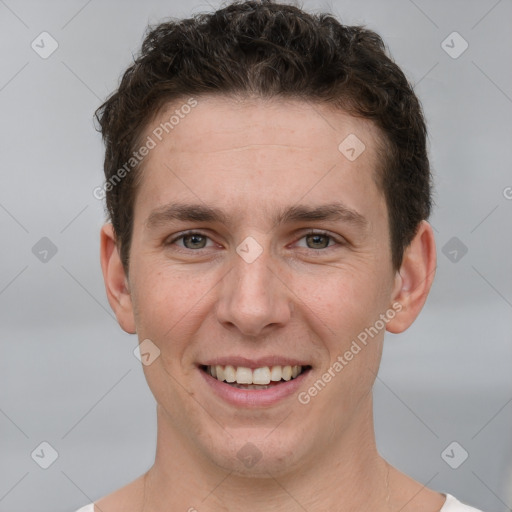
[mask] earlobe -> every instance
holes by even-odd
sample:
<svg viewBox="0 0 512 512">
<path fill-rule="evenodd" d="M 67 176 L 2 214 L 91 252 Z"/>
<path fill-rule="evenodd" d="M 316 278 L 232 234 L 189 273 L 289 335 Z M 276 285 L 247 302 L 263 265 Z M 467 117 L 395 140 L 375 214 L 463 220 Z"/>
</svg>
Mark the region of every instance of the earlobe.
<svg viewBox="0 0 512 512">
<path fill-rule="evenodd" d="M 392 298 L 392 303 L 400 303 L 401 309 L 394 318 L 388 322 L 386 328 L 389 332 L 398 333 L 405 331 L 414 321 L 419 314 L 425 303 L 434 278 L 436 266 L 436 253 L 435 242 L 432 228 L 428 222 L 422 221 L 419 226 L 415 236 L 410 244 L 405 250 L 401 266 L 395 277 L 395 285 Z"/>
<path fill-rule="evenodd" d="M 106 224 L 101 228 L 100 258 L 104 281 L 108 300 L 113 310 L 122 329 L 131 334 L 136 333 L 133 310 L 133 306 L 127 277 L 121 261 L 112 224 Z"/>
</svg>

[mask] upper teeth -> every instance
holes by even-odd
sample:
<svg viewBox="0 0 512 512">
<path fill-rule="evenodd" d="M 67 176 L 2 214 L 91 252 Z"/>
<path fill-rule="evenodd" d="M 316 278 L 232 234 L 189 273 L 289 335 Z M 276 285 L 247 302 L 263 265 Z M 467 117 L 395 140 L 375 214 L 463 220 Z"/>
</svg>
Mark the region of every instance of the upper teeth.
<svg viewBox="0 0 512 512">
<path fill-rule="evenodd" d="M 288 381 L 298 376 L 302 372 L 303 366 L 276 366 L 268 367 L 268 366 L 257 368 L 253 370 L 246 367 L 235 367 L 231 365 L 221 366 L 223 365 L 215 365 L 213 366 L 207 366 L 207 372 L 218 380 L 230 383 L 267 385 L 272 381 L 276 382 L 282 379 Z"/>
</svg>

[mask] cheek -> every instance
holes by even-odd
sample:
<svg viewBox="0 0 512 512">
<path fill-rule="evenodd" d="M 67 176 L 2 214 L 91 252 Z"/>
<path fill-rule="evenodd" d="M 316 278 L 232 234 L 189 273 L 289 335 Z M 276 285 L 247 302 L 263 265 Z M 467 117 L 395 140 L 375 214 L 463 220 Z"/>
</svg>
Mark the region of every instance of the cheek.
<svg viewBox="0 0 512 512">
<path fill-rule="evenodd" d="M 347 267 L 331 270 L 327 276 L 324 271 L 321 275 L 304 275 L 298 276 L 294 287 L 297 295 L 306 307 L 302 309 L 314 318 L 326 335 L 326 339 L 334 340 L 335 345 L 343 344 L 365 328 L 373 324 L 386 307 L 387 302 L 386 295 L 387 285 L 382 280 L 382 275 L 367 267 L 363 268 Z"/>
<path fill-rule="evenodd" d="M 352 273 L 339 271 L 321 284 L 312 280 L 309 287 L 309 294 L 302 293 L 302 297 L 307 297 L 303 311 L 309 311 L 309 323 L 327 354 L 319 379 L 318 387 L 310 390 L 316 395 L 316 389 L 323 389 L 318 392 L 319 400 L 311 399 L 317 415 L 331 419 L 333 425 L 344 425 L 350 412 L 356 410 L 366 399 L 373 385 L 381 359 L 384 334 L 385 330 L 380 323 L 375 327 L 376 323 L 387 308 L 385 291 L 386 285 L 377 281 L 378 276 L 367 269 L 367 272 Z"/>
<path fill-rule="evenodd" d="M 204 320 L 205 308 L 211 307 L 210 301 L 219 278 L 217 273 L 212 272 L 206 273 L 194 272 L 193 276 L 189 267 L 181 269 L 175 266 L 158 264 L 153 265 L 147 262 L 138 266 L 134 265 L 137 277 L 132 290 L 132 294 L 138 335 L 140 339 L 149 338 L 159 347 L 165 360 L 172 352 L 176 363 L 176 352 L 181 351 L 181 340 L 188 340 L 197 330 L 200 323 Z"/>
</svg>

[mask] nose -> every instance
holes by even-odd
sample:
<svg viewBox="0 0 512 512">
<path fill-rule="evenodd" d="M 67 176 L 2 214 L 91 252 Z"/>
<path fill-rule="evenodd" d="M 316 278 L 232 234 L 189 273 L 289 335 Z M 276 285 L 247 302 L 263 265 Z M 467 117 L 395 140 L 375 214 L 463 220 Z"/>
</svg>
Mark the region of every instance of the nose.
<svg viewBox="0 0 512 512">
<path fill-rule="evenodd" d="M 291 318 L 293 294 L 284 282 L 284 275 L 276 269 L 268 250 L 266 248 L 257 259 L 251 262 L 245 260 L 237 254 L 234 255 L 233 268 L 222 280 L 216 311 L 218 321 L 225 327 L 232 330 L 236 329 L 245 336 L 256 337 L 268 334 L 272 330 L 284 326 Z"/>
</svg>

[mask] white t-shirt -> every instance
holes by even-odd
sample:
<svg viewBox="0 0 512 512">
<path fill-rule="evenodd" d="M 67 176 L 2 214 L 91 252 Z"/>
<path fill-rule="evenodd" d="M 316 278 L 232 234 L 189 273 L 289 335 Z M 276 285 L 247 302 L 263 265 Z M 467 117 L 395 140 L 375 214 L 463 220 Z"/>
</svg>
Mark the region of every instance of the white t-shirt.
<svg viewBox="0 0 512 512">
<path fill-rule="evenodd" d="M 445 503 L 442 508 L 440 512 L 482 512 L 480 510 L 462 503 L 452 496 L 447 493 Z M 95 512 L 92 510 L 91 508 L 91 512 Z"/>
<path fill-rule="evenodd" d="M 445 503 L 442 508 L 439 512 L 482 512 L 482 511 L 464 504 L 459 501 L 451 495 L 447 494 Z M 94 504 L 90 504 L 84 507 L 83 507 L 75 512 L 94 512 Z"/>
</svg>

